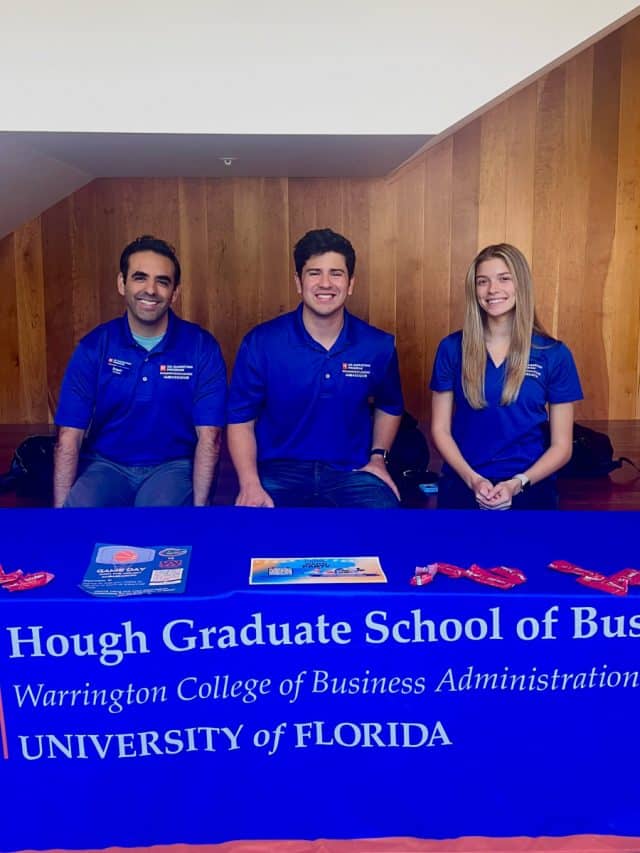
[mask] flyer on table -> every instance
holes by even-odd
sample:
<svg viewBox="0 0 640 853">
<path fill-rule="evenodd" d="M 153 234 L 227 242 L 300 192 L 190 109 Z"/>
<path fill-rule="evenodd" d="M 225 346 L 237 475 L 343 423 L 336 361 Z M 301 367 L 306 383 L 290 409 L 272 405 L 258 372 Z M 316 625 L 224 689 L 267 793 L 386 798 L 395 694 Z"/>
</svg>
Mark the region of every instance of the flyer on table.
<svg viewBox="0 0 640 853">
<path fill-rule="evenodd" d="M 387 579 L 381 566 L 379 557 L 301 557 L 279 558 L 251 558 L 250 585 L 267 584 L 366 583 L 386 583 Z"/>
<path fill-rule="evenodd" d="M 92 557 L 81 584 L 82 589 L 94 596 L 115 597 L 159 593 L 182 593 L 185 589 L 188 569 L 191 553 L 191 546 L 136 546 L 99 543 L 95 545 Z"/>
</svg>

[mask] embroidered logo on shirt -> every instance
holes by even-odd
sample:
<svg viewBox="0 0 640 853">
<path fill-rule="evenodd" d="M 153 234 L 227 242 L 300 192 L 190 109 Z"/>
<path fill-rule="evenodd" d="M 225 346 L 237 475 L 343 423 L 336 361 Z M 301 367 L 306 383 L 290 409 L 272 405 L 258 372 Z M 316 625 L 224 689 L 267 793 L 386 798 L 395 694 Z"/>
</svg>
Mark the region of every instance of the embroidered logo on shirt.
<svg viewBox="0 0 640 853">
<path fill-rule="evenodd" d="M 162 378 L 167 379 L 187 380 L 193 377 L 194 366 L 191 364 L 161 364 L 159 369 Z"/>
<path fill-rule="evenodd" d="M 112 357 L 109 357 L 107 360 L 108 365 L 110 366 L 113 374 L 118 375 L 122 374 L 126 371 L 130 370 L 132 366 L 132 362 L 130 362 Z"/>
<path fill-rule="evenodd" d="M 371 363 L 358 363 L 342 362 L 342 372 L 345 377 L 366 378 L 371 375 Z"/>
<path fill-rule="evenodd" d="M 543 365 L 537 362 L 530 361 L 525 372 L 525 376 L 530 377 L 536 379 L 540 379 L 543 371 Z"/>
</svg>

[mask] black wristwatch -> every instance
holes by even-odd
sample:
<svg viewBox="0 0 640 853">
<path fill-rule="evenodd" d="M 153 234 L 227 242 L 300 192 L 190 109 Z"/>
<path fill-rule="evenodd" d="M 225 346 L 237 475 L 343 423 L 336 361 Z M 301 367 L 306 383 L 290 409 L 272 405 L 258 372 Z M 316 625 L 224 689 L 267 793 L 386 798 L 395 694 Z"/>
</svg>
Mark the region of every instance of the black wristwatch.
<svg viewBox="0 0 640 853">
<path fill-rule="evenodd" d="M 381 448 L 373 448 L 370 452 L 370 457 L 376 455 L 382 455 L 385 464 L 388 464 L 389 453 L 387 449 Z"/>
</svg>

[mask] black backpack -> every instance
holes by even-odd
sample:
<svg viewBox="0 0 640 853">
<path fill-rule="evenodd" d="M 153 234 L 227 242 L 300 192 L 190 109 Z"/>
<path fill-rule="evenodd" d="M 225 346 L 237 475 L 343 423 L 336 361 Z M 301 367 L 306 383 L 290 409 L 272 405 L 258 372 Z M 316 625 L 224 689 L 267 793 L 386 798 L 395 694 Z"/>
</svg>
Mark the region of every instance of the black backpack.
<svg viewBox="0 0 640 853">
<path fill-rule="evenodd" d="M 53 498 L 53 478 L 55 435 L 32 435 L 22 441 L 15 451 L 9 469 L 4 475 L 0 475 L 0 492 L 4 493 L 14 491 L 21 497 L 36 499 L 44 505 L 51 505 Z"/>
<path fill-rule="evenodd" d="M 573 445 L 572 456 L 568 463 L 558 472 L 558 477 L 577 478 L 587 478 L 607 476 L 614 470 L 621 468 L 625 462 L 640 472 L 635 463 L 627 457 L 621 457 L 614 459 L 614 450 L 610 439 L 607 434 L 591 429 L 575 422 L 573 429 Z"/>
<path fill-rule="evenodd" d="M 419 428 L 417 419 L 405 411 L 402 416 L 400 426 L 394 442 L 390 450 L 388 460 L 388 471 L 397 486 L 401 496 L 402 500 L 411 500 L 420 496 L 420 491 L 419 487 L 421 483 L 434 483 L 438 481 L 438 475 L 428 470 L 430 455 L 428 443 L 425 437 Z"/>
</svg>

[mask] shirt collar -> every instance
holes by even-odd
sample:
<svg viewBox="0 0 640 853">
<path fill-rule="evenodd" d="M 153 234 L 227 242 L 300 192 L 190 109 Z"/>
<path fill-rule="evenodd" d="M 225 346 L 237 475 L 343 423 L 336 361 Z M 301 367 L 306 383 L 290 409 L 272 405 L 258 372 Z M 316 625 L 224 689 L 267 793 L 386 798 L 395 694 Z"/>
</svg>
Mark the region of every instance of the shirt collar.
<svg viewBox="0 0 640 853">
<path fill-rule="evenodd" d="M 168 318 L 167 328 L 163 338 L 151 352 L 161 352 L 165 350 L 175 334 L 176 330 L 177 318 L 170 307 L 167 314 Z M 139 347 L 132 334 L 128 320 L 128 316 L 126 312 L 121 316 L 121 333 L 124 343 L 135 348 Z"/>
<path fill-rule="evenodd" d="M 304 348 L 309 347 L 319 350 L 323 352 L 327 352 L 321 344 L 314 340 L 305 327 L 302 316 L 303 303 L 300 303 L 294 313 L 293 334 L 294 339 L 293 344 Z M 335 354 L 345 349 L 353 342 L 354 332 L 354 325 L 352 316 L 345 308 L 343 326 L 337 339 L 331 348 L 327 353 Z"/>
</svg>

